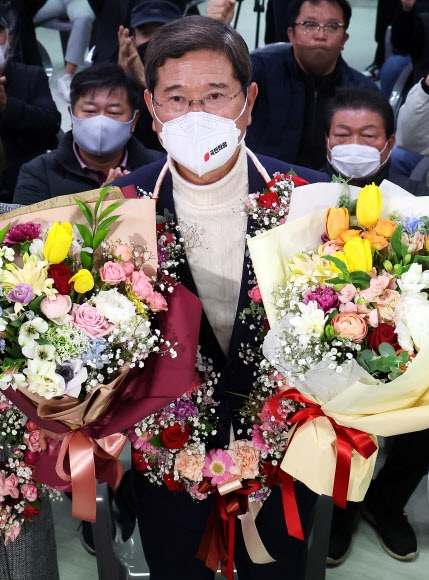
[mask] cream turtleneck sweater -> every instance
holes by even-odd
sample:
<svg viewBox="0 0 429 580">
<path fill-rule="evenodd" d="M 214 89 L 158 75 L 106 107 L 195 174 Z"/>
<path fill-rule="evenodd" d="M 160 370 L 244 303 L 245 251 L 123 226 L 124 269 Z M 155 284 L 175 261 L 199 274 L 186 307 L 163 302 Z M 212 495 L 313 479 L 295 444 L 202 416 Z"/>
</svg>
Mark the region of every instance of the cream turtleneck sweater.
<svg viewBox="0 0 429 580">
<path fill-rule="evenodd" d="M 186 249 L 186 255 L 203 307 L 217 339 L 225 355 L 228 351 L 236 313 L 241 283 L 246 239 L 247 216 L 243 215 L 241 208 L 248 195 L 248 175 L 246 150 L 243 144 L 237 161 L 230 173 L 214 184 L 206 185 L 197 185 L 190 183 L 180 176 L 169 156 L 168 161 L 173 180 L 173 194 L 178 223 L 186 230 L 191 227 L 197 234 L 198 241 Z"/>
</svg>

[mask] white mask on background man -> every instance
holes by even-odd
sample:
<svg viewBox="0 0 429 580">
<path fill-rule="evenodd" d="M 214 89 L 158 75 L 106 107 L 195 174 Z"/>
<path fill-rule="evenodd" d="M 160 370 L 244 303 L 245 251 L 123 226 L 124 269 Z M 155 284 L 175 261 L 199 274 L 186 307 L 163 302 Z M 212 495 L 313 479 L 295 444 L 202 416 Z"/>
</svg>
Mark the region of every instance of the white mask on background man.
<svg viewBox="0 0 429 580">
<path fill-rule="evenodd" d="M 82 119 L 78 118 L 71 114 L 73 125 L 72 130 L 74 139 L 78 146 L 89 153 L 98 156 L 109 154 L 113 152 L 118 151 L 124 147 L 130 138 L 131 134 L 131 129 L 135 116 L 128 122 L 121 122 L 104 115 L 98 115 Z"/>
<path fill-rule="evenodd" d="M 7 61 L 8 57 L 6 54 L 9 48 L 9 40 L 8 31 L 6 41 L 4 44 L 0 45 L 0 69 L 4 66 Z"/>
<path fill-rule="evenodd" d="M 154 112 L 155 117 L 164 127 L 159 135 L 163 146 L 171 157 L 178 163 L 197 175 L 201 176 L 222 166 L 232 157 L 239 144 L 240 131 L 235 123 L 244 112 L 247 105 L 247 97 L 243 107 L 237 118 L 232 120 L 202 111 L 188 113 L 170 121 L 162 123 Z"/>
<path fill-rule="evenodd" d="M 374 147 L 366 145 L 362 145 L 354 143 L 348 144 L 342 144 L 336 145 L 331 149 L 328 141 L 328 148 L 331 154 L 331 159 L 327 159 L 333 167 L 342 175 L 349 178 L 364 178 L 376 174 L 380 169 L 382 165 L 386 163 L 390 156 L 390 152 L 383 164 L 380 163 L 380 156 L 387 147 L 387 142 L 381 151 Z"/>
</svg>

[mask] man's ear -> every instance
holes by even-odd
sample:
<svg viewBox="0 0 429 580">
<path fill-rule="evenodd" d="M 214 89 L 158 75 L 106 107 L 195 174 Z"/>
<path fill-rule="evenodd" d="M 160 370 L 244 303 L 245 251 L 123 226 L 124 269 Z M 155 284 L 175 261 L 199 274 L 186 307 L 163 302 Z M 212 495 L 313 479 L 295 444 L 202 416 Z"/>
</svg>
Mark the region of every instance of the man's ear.
<svg viewBox="0 0 429 580">
<path fill-rule="evenodd" d="M 252 82 L 249 86 L 247 90 L 247 112 L 248 116 L 247 125 L 250 125 L 252 119 L 251 115 L 255 101 L 257 97 L 258 91 L 258 87 L 256 83 Z"/>
<path fill-rule="evenodd" d="M 152 100 L 152 96 L 151 92 L 147 89 L 145 89 L 144 94 L 144 99 L 147 107 L 152 117 L 154 116 L 153 113 Z"/>
<path fill-rule="evenodd" d="M 389 150 L 393 150 L 392 149 L 396 141 L 396 138 L 394 134 L 392 134 L 390 138 L 387 141 L 387 146 Z"/>
<path fill-rule="evenodd" d="M 140 112 L 137 108 L 134 113 L 134 117 L 130 132 L 133 133 L 135 130 L 136 125 L 138 120 L 140 116 Z"/>
</svg>

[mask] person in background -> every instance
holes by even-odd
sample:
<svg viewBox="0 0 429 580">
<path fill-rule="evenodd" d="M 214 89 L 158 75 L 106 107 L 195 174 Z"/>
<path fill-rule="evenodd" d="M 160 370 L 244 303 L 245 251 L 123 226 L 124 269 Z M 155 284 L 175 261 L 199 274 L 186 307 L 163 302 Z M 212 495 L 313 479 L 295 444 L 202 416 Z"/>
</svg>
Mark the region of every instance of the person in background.
<svg viewBox="0 0 429 580">
<path fill-rule="evenodd" d="M 144 89 L 146 87 L 143 62 L 145 51 L 149 41 L 157 29 L 167 23 L 182 17 L 182 13 L 176 4 L 167 0 L 142 0 L 135 5 L 131 13 L 131 31 L 121 25 L 118 32 L 119 47 L 118 64 L 126 71 L 133 75 Z M 147 147 L 164 152 L 163 148 L 156 134 L 152 128 L 152 117 L 144 101 L 143 90 L 138 103 L 140 114 L 135 133 L 136 138 Z"/>
<path fill-rule="evenodd" d="M 323 112 L 327 99 L 333 96 L 337 88 L 342 86 L 363 87 L 378 91 L 376 85 L 357 71 L 349 67 L 340 55 L 348 38 L 347 31 L 351 16 L 351 7 L 347 0 L 294 0 L 289 6 L 290 26 L 288 30 L 290 45 L 275 45 L 254 51 L 251 55 L 253 71 L 252 80 L 256 82 L 259 88 L 258 98 L 253 109 L 252 122 L 245 141 L 252 150 L 318 170 L 325 164 L 325 139 L 323 123 Z"/>
<path fill-rule="evenodd" d="M 65 57 L 65 67 L 63 75 L 58 79 L 57 90 L 61 98 L 67 102 L 70 102 L 70 83 L 78 67 L 83 64 L 86 50 L 88 49 L 92 26 L 95 16 L 87 0 L 48 0 L 37 13 L 34 19 L 34 24 L 39 24 L 44 21 L 53 18 L 63 18 L 67 17 L 71 23 L 71 33 L 67 45 L 67 49 Z"/>
<path fill-rule="evenodd" d="M 27 205 L 57 196 L 75 193 L 96 188 L 108 183 L 134 169 L 163 157 L 161 153 L 147 149 L 132 136 L 139 113 L 136 107 L 140 87 L 133 77 L 126 74 L 119 66 L 112 63 L 105 63 L 82 70 L 73 77 L 71 88 L 71 104 L 69 108 L 73 129 L 65 134 L 57 150 L 40 156 L 23 166 L 20 172 L 13 200 L 16 203 Z"/>
<path fill-rule="evenodd" d="M 429 429 L 392 437 L 383 466 L 371 483 L 363 503 L 348 502 L 345 510 L 334 505 L 327 561 L 328 565 L 338 565 L 344 562 L 350 553 L 353 533 L 361 513 L 374 526 L 382 546 L 389 555 L 398 560 L 407 561 L 416 557 L 418 550 L 416 535 L 404 511 L 406 504 L 429 467 Z M 387 100 L 380 94 L 360 89 L 343 89 L 328 103 L 325 120 L 326 126 L 326 145 L 327 163 L 325 169 L 330 175 L 340 175 L 352 185 L 362 186 L 373 183 L 379 186 L 385 178 L 416 195 L 429 195 L 426 183 L 418 183 L 391 172 L 389 156 L 395 140 L 393 112 Z"/>
<path fill-rule="evenodd" d="M 57 146 L 57 134 L 60 129 L 61 117 L 50 92 L 48 79 L 43 68 L 13 61 L 11 54 L 11 48 L 13 44 L 13 36 L 11 30 L 11 12 L 7 5 L 0 3 L 0 135 L 5 150 L 6 164 L 5 169 L 0 178 L 0 202 L 11 202 L 20 168 L 25 163 L 44 152 Z"/>
<path fill-rule="evenodd" d="M 201 16 L 192 16 L 176 20 L 158 28 L 148 45 L 145 56 L 146 103 L 153 116 L 154 126 L 168 153 L 167 163 L 159 162 L 137 170 L 113 183 L 118 186 L 135 185 L 152 192 L 158 182 L 157 212 L 162 215 L 167 208 L 176 223 L 185 223 L 201 234 L 201 244 L 186 249 L 183 262 L 177 273 L 182 283 L 202 300 L 204 310 L 199 341 L 202 355 L 213 360 L 214 371 L 221 374 L 213 396 L 220 401 L 218 409 L 220 423 L 212 441 L 213 447 L 222 448 L 229 442 L 232 427 L 235 433 L 242 427 L 237 412 L 252 388 L 255 368 L 245 364 L 239 355 L 239 344 L 255 341 L 252 328 L 242 324 L 237 313 L 249 305 L 248 286 L 251 275 L 244 264 L 247 218 L 243 212 L 237 211 L 252 192 L 261 191 L 272 174 L 277 171 L 288 173 L 292 167 L 298 175 L 311 182 L 329 180 L 326 175 L 263 156 L 256 156 L 246 148 L 243 141 L 257 94 L 257 85 L 251 81 L 251 64 L 247 47 L 240 35 L 224 22 Z M 134 485 L 137 515 L 144 550 L 152 580 L 210 580 L 215 575 L 196 555 L 211 510 L 212 497 L 197 503 L 185 493 L 172 493 L 165 486 L 152 485 L 147 478 L 134 470 Z M 256 518 L 263 543 L 276 562 L 263 565 L 253 564 L 245 548 L 239 519 L 237 525 L 235 563 L 240 580 L 255 580 L 300 579 L 304 578 L 307 543 L 288 536 L 282 511 L 280 489 L 275 487 Z M 315 494 L 297 482 L 298 504 L 306 538 L 312 523 Z M 169 543 L 168 558 L 159 548 L 167 529 L 174 541 Z M 183 131 L 174 131 L 179 124 Z"/>
</svg>

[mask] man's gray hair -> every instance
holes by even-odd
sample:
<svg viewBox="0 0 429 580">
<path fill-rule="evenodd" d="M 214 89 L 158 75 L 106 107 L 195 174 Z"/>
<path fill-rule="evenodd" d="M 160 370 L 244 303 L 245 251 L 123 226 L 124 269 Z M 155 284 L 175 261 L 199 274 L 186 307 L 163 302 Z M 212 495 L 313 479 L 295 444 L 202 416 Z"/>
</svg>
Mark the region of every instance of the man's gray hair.
<svg viewBox="0 0 429 580">
<path fill-rule="evenodd" d="M 225 55 L 232 65 L 233 75 L 240 83 L 242 87 L 248 87 L 251 81 L 252 73 L 252 68 L 248 48 L 244 40 L 237 31 L 227 24 L 219 20 L 215 20 L 204 16 L 189 16 L 174 21 L 159 28 L 150 40 L 146 51 L 144 60 L 146 83 L 149 90 L 152 94 L 158 82 L 158 69 L 164 65 L 167 59 L 179 59 L 187 53 L 205 50 L 210 50 Z"/>
</svg>

